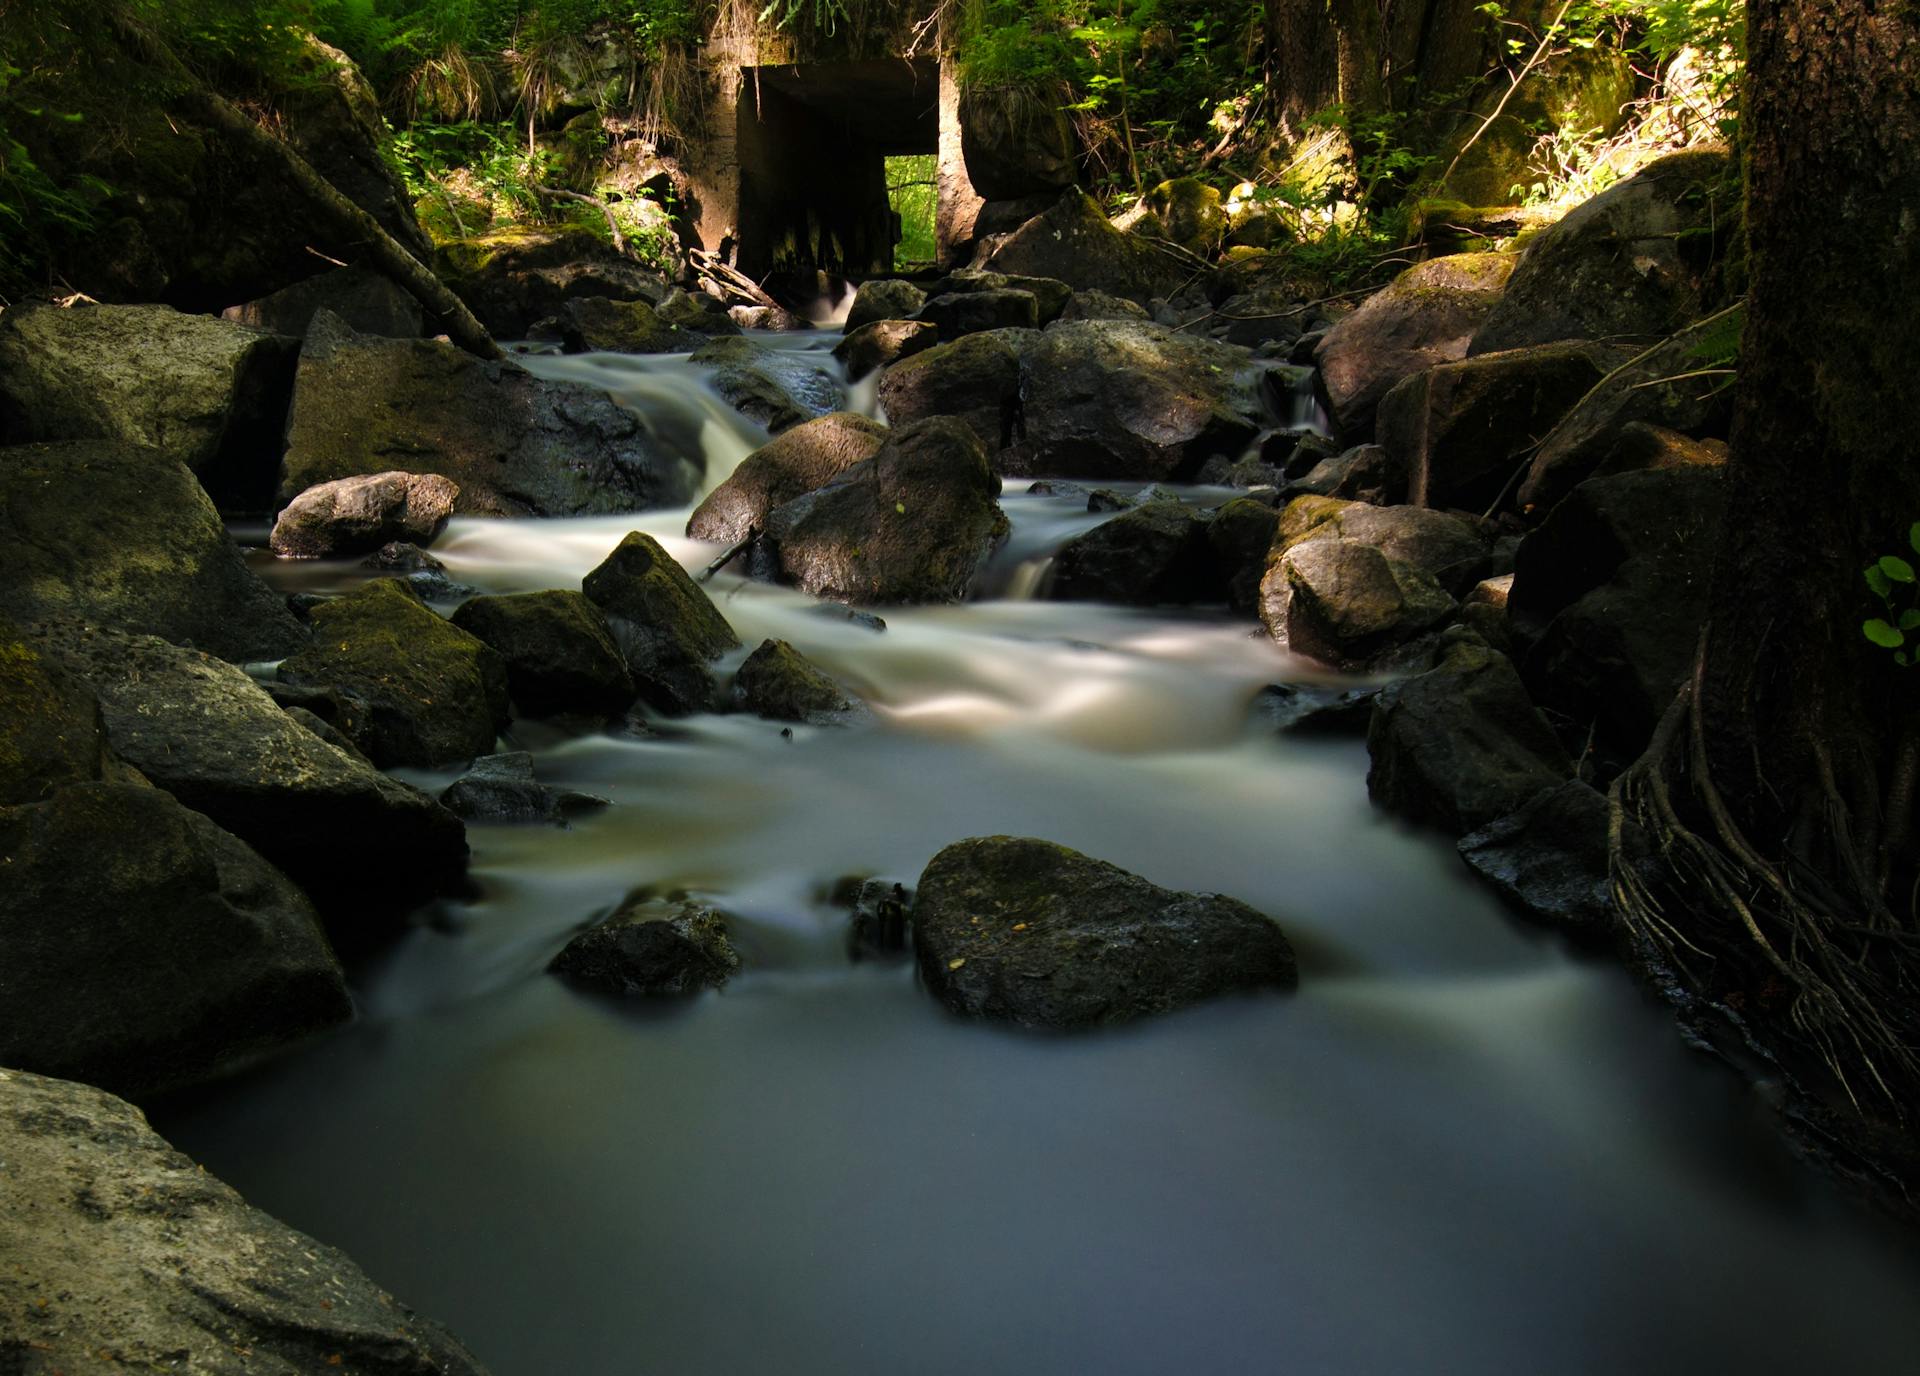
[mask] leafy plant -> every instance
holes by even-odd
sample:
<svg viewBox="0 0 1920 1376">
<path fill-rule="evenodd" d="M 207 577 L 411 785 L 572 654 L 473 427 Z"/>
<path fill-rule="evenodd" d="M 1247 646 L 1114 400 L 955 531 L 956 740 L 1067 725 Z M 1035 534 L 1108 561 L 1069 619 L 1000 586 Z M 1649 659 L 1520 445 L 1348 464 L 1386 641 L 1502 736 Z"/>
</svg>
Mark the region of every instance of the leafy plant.
<svg viewBox="0 0 1920 1376">
<path fill-rule="evenodd" d="M 1867 568 L 1863 576 L 1869 588 L 1881 603 L 1885 614 L 1867 619 L 1861 625 L 1862 634 L 1873 644 L 1891 652 L 1895 663 L 1904 668 L 1920 661 L 1920 651 L 1909 648 L 1920 629 L 1920 593 L 1913 564 L 1899 555 L 1885 555 Z M 1915 554 L 1920 554 L 1920 521 L 1909 528 L 1909 543 Z"/>
</svg>

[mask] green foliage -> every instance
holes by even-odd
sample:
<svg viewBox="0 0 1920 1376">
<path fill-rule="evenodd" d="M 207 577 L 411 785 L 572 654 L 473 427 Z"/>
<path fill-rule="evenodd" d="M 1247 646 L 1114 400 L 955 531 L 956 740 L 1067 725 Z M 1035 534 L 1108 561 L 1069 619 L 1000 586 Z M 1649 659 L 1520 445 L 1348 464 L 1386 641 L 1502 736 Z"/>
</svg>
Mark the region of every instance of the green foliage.
<svg viewBox="0 0 1920 1376">
<path fill-rule="evenodd" d="M 901 224 L 902 236 L 895 248 L 893 267 L 897 270 L 909 271 L 932 266 L 936 262 L 937 155 L 912 155 L 885 159 L 889 202 Z"/>
<path fill-rule="evenodd" d="M 1864 580 L 1883 608 L 1884 615 L 1866 619 L 1860 628 L 1868 642 L 1891 652 L 1895 663 L 1904 668 L 1920 662 L 1920 649 L 1912 649 L 1920 629 L 1920 589 L 1913 564 L 1901 555 L 1886 555 L 1863 571 Z M 1920 521 L 1908 529 L 1909 544 L 1916 555 L 1920 555 Z"/>
<path fill-rule="evenodd" d="M 539 219 L 544 212 L 544 202 L 533 188 L 549 180 L 551 155 L 544 150 L 527 151 L 513 126 L 470 121 L 445 124 L 419 122 L 397 130 L 385 152 L 413 198 L 435 194 L 453 172 L 464 171 L 471 185 L 516 217 Z"/>
</svg>

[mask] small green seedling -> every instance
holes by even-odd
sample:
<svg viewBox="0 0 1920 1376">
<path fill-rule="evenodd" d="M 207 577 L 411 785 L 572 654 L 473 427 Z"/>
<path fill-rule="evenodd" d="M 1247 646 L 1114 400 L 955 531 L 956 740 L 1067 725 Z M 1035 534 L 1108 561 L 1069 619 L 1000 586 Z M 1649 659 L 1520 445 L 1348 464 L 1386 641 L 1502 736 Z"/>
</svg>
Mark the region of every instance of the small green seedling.
<svg viewBox="0 0 1920 1376">
<path fill-rule="evenodd" d="M 1920 585 L 1916 585 L 1916 572 L 1913 564 L 1900 556 L 1886 555 L 1868 567 L 1863 575 L 1869 587 L 1885 608 L 1885 615 L 1869 618 L 1862 623 L 1862 634 L 1873 644 L 1891 652 L 1897 665 L 1907 667 L 1920 661 L 1920 648 L 1916 648 L 1915 633 L 1920 630 Z M 1909 543 L 1915 553 L 1920 555 L 1920 522 L 1915 522 L 1909 529 Z"/>
</svg>

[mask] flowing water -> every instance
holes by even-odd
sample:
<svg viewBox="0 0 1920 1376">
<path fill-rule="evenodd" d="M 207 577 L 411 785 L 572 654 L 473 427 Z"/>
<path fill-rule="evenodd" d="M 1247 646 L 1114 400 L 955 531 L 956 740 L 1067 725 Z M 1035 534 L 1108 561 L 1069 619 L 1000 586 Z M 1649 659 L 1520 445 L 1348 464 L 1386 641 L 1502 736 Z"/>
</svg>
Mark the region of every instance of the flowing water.
<svg viewBox="0 0 1920 1376">
<path fill-rule="evenodd" d="M 1301 671 L 1242 621 L 1024 600 L 1053 548 L 1094 523 L 1083 502 L 1008 486 L 1013 536 L 983 583 L 1002 594 L 955 608 L 888 609 L 880 632 L 788 591 L 718 575 L 709 586 L 748 649 L 769 635 L 789 640 L 873 704 L 874 721 L 849 729 L 794 728 L 718 715 L 584 738 L 517 724 L 542 777 L 614 800 L 570 829 L 472 827 L 477 900 L 440 907 L 358 977 L 358 1025 L 304 1054 L 157 1115 L 161 1129 L 262 1207 L 346 1250 L 383 1284 L 458 1331 L 499 1376 L 743 1373 L 1901 1372 L 1920 1361 L 1920 1265 L 1785 1153 L 1743 1084 L 1684 1050 L 1667 1017 L 1610 964 L 1584 962 L 1510 921 L 1439 840 L 1406 831 L 1369 810 L 1361 746 L 1278 739 L 1247 710 L 1261 685 Z M 833 882 L 853 873 L 912 879 L 942 845 L 992 832 L 1046 836 L 1179 888 L 1225 891 L 1277 917 L 1301 953 L 1298 995 L 1235 998 L 1117 1031 L 1060 1038 L 954 1021 L 917 987 L 910 965 L 850 961 Z M 585 996 L 542 971 L 572 931 L 640 887 L 683 889 L 727 909 L 746 969 L 721 991 L 667 1007 Z M 692 569 L 716 552 L 685 540 L 677 512 L 564 521 L 456 522 L 436 548 L 457 580 L 494 592 L 573 586 L 632 527 L 650 530 Z M 760 437 L 707 399 L 680 361 L 543 359 L 542 372 L 598 377 L 723 472 Z M 305 587 L 342 588 L 363 574 L 334 564 L 275 569 Z"/>
</svg>

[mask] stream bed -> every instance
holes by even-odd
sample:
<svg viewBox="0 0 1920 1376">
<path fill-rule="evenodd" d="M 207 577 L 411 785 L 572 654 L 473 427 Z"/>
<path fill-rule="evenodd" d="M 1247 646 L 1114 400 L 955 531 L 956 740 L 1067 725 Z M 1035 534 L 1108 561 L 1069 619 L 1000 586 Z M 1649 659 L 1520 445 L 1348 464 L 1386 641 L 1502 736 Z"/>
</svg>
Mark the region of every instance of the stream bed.
<svg viewBox="0 0 1920 1376">
<path fill-rule="evenodd" d="M 885 610 L 882 632 L 785 590 L 718 574 L 708 587 L 743 641 L 722 675 L 768 635 L 786 639 L 872 704 L 872 722 L 826 730 L 718 714 L 584 737 L 518 722 L 508 743 L 534 751 L 539 777 L 613 800 L 569 829 L 470 826 L 477 899 L 442 905 L 357 974 L 358 1024 L 305 1053 L 156 1112 L 156 1126 L 260 1207 L 346 1251 L 383 1285 L 453 1329 L 498 1376 L 742 1373 L 1900 1372 L 1920 1354 L 1920 1263 L 1790 1156 L 1744 1083 L 1684 1048 L 1669 1017 L 1612 964 L 1582 960 L 1512 920 L 1443 843 L 1371 811 L 1360 744 L 1279 738 L 1249 708 L 1262 685 L 1304 673 L 1245 620 L 1027 600 L 1049 551 L 1096 522 L 1078 500 L 1007 487 L 1013 537 L 966 606 Z M 917 986 L 911 963 L 851 962 L 834 882 L 851 874 L 912 880 L 951 841 L 994 833 L 1045 836 L 1175 888 L 1226 892 L 1276 917 L 1301 955 L 1298 995 L 1239 997 L 1097 1035 L 1046 1036 L 954 1020 Z M 575 991 L 543 969 L 572 932 L 641 887 L 686 891 L 729 912 L 745 969 L 722 990 L 678 1004 L 624 1003 Z M 683 511 L 555 521 L 456 521 L 434 548 L 454 579 L 491 593 L 574 586 L 631 529 L 647 529 L 695 571 L 718 551 L 685 540 Z M 757 438 L 705 404 L 676 422 L 718 476 Z M 318 563 L 263 568 L 283 586 L 339 591 L 365 572 Z"/>
</svg>

